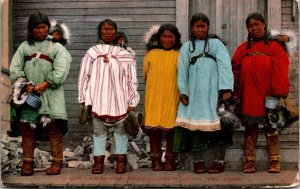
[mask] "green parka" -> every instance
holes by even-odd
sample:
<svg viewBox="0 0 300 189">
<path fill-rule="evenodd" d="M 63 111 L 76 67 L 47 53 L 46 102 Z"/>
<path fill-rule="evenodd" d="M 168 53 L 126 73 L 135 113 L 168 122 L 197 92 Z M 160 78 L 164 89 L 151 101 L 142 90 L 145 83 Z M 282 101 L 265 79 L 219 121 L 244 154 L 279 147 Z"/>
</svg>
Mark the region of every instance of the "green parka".
<svg viewBox="0 0 300 189">
<path fill-rule="evenodd" d="M 69 72 L 70 66 L 72 59 L 70 54 L 65 47 L 58 43 L 53 43 L 48 40 L 46 40 L 39 42 L 35 42 L 31 45 L 26 41 L 21 44 L 14 55 L 11 62 L 10 67 L 10 78 L 12 83 L 14 83 L 18 77 L 25 77 L 29 81 L 35 82 L 35 85 L 39 84 L 44 81 L 51 83 L 51 87 L 46 90 L 40 97 L 42 104 L 38 111 L 38 115 L 47 115 L 53 119 L 60 119 L 67 120 L 67 116 L 64 93 L 63 84 Z M 52 63 L 44 59 L 38 58 L 33 58 L 30 60 L 26 60 L 26 56 L 30 56 L 35 53 L 41 53 L 48 56 L 53 62 Z M 23 111 L 23 116 L 21 112 L 21 119 L 31 121 L 32 116 L 28 115 L 26 116 L 26 111 Z"/>
</svg>

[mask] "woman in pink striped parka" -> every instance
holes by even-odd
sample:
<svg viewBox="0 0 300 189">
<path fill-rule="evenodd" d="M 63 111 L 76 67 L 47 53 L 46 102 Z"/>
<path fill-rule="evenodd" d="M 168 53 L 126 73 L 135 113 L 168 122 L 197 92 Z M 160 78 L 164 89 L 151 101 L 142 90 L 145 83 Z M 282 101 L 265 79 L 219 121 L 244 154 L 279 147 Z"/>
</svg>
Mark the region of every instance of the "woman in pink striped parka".
<svg viewBox="0 0 300 189">
<path fill-rule="evenodd" d="M 134 110 L 139 101 L 139 95 L 137 91 L 137 86 L 138 84 L 136 72 L 136 62 L 133 56 L 125 49 L 117 46 L 116 40 L 117 26 L 112 20 L 107 19 L 99 23 L 98 30 L 99 44 L 92 47 L 87 51 L 81 62 L 78 84 L 78 90 L 79 94 L 78 101 L 84 106 L 91 106 L 91 113 L 93 117 L 94 135 L 93 134 L 94 146 L 94 164 L 92 170 L 92 174 L 99 174 L 103 173 L 105 153 L 106 149 L 107 129 L 109 127 L 114 127 L 114 135 L 116 147 L 115 151 L 117 163 L 115 172 L 118 174 L 126 173 L 127 156 L 128 136 L 125 132 L 123 123 L 129 112 Z"/>
</svg>

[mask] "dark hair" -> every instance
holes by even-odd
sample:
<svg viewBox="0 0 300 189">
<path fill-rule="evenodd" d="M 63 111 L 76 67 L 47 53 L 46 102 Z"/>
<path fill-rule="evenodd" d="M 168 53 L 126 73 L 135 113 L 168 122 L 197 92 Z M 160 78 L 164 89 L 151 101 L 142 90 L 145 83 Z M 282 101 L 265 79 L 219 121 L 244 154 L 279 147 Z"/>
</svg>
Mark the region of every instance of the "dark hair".
<svg viewBox="0 0 300 189">
<path fill-rule="evenodd" d="M 171 48 L 175 50 L 181 49 L 180 48 L 182 44 L 180 40 L 181 40 L 181 35 L 176 26 L 172 24 L 164 24 L 162 25 L 161 25 L 157 33 L 158 44 L 159 48 L 162 48 L 161 44 L 160 39 L 164 31 L 168 30 L 173 34 L 175 35 L 175 43 L 173 47 Z"/>
<path fill-rule="evenodd" d="M 146 45 L 148 51 L 152 49 L 159 48 L 159 49 L 163 49 L 160 39 L 163 33 L 163 32 L 169 30 L 173 35 L 174 33 L 175 39 L 175 43 L 172 49 L 176 50 L 180 49 L 182 45 L 181 40 L 181 35 L 178 29 L 175 25 L 171 24 L 164 24 L 162 25 L 161 25 L 156 33 L 152 35 L 150 40 L 151 42 Z M 155 42 L 156 40 L 156 44 Z"/>
<path fill-rule="evenodd" d="M 268 44 L 268 37 L 267 26 L 264 18 L 263 15 L 259 14 L 261 13 L 254 12 L 254 13 L 249 14 L 246 20 L 246 27 L 247 27 L 250 21 L 250 19 L 254 19 L 259 21 L 263 23 L 263 25 L 264 23 L 266 27 L 265 28 L 264 43 L 267 44 Z M 248 33 L 247 42 L 247 47 L 246 47 L 247 49 L 251 48 L 251 40 L 253 40 L 251 36 Z"/>
<path fill-rule="evenodd" d="M 191 19 L 190 26 L 190 38 L 192 45 L 192 50 L 190 47 L 189 50 L 190 52 L 194 52 L 195 50 L 195 42 L 196 38 L 193 36 L 193 32 L 192 30 L 193 26 L 196 22 L 200 20 L 207 24 L 207 25 L 209 29 L 209 19 L 207 15 L 203 13 L 197 13 L 193 15 Z M 206 47 L 208 43 L 208 32 L 205 38 L 204 53 L 206 48 Z"/>
<path fill-rule="evenodd" d="M 125 39 L 125 41 L 128 45 L 129 42 L 127 34 L 121 31 L 120 31 L 118 32 L 117 33 L 117 38 L 116 36 L 117 40 L 121 37 L 124 37 Z"/>
<path fill-rule="evenodd" d="M 35 13 L 30 15 L 27 27 L 28 32 L 28 36 L 27 38 L 28 42 L 30 45 L 34 43 L 34 36 L 33 31 L 39 24 L 43 23 L 46 24 L 50 29 L 50 23 L 48 18 L 47 15 L 46 15 L 42 13 L 38 12 L 39 13 Z"/>
<path fill-rule="evenodd" d="M 97 31 L 98 31 L 98 41 L 102 41 L 101 30 L 104 24 L 106 23 L 113 27 L 116 31 L 117 33 L 117 24 L 113 21 L 109 19 L 106 19 L 104 20 L 99 23 Z"/>
</svg>

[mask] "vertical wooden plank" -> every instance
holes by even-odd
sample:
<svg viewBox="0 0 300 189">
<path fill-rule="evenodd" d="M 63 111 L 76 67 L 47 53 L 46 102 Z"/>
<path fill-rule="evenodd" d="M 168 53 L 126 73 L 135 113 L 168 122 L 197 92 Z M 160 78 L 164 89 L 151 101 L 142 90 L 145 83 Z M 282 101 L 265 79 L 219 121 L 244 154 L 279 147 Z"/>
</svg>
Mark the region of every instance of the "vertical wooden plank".
<svg viewBox="0 0 300 189">
<path fill-rule="evenodd" d="M 236 23 L 237 17 L 236 18 L 237 10 L 237 5 L 236 7 L 237 1 L 235 0 L 230 0 L 229 8 L 230 12 L 230 16 L 228 30 L 230 31 L 229 34 L 229 38 L 227 42 L 227 47 L 230 52 L 233 52 L 235 49 L 237 38 L 237 36 L 235 32 L 232 31 L 237 31 L 237 21 Z"/>
<path fill-rule="evenodd" d="M 267 0 L 257 0 L 257 8 L 258 12 L 262 14 L 262 16 L 263 14 L 265 18 L 267 15 L 265 13 L 265 5 L 267 4 L 266 1 Z"/>
<path fill-rule="evenodd" d="M 216 34 L 222 38 L 223 37 L 222 26 L 222 17 L 223 19 L 222 12 L 222 6 L 223 8 L 222 2 L 224 1 L 220 0 L 216 0 L 216 5 L 215 12 L 216 22 L 215 20 L 216 26 Z"/>
<path fill-rule="evenodd" d="M 176 25 L 178 28 L 181 34 L 182 43 L 188 40 L 189 34 L 189 21 L 188 12 L 189 4 L 189 0 L 176 0 Z"/>
<path fill-rule="evenodd" d="M 208 6 L 209 10 L 209 12 L 210 24 L 211 22 L 210 27 L 210 32 L 216 34 L 216 26 L 217 28 L 216 21 L 216 0 L 210 0 L 211 1 L 208 1 L 206 6 Z"/>
<path fill-rule="evenodd" d="M 237 43 L 236 47 L 246 39 L 246 35 L 245 37 L 246 32 L 244 12 L 244 1 L 237 1 L 237 11 L 236 13 L 237 17 L 237 21 L 238 25 L 237 23 L 236 33 L 237 39 L 236 43 Z"/>
<path fill-rule="evenodd" d="M 281 14 L 278 13 L 281 13 L 281 0 L 268 0 L 267 3 L 267 16 L 268 28 L 270 29 L 281 30 Z"/>
<path fill-rule="evenodd" d="M 230 39 L 230 15 L 231 17 L 230 8 L 230 0 L 223 0 L 222 7 L 222 25 L 221 23 L 222 31 L 222 35 L 223 33 L 222 38 L 223 40 L 228 42 Z"/>
</svg>

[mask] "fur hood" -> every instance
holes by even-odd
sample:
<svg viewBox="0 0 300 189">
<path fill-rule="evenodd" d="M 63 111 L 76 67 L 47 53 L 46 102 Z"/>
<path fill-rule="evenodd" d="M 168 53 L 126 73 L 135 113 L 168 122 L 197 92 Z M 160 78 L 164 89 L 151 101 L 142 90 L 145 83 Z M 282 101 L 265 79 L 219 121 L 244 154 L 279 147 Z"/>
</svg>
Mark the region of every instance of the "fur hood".
<svg viewBox="0 0 300 189">
<path fill-rule="evenodd" d="M 57 31 L 63 35 L 63 39 L 66 40 L 67 45 L 68 44 L 71 43 L 71 34 L 70 30 L 66 24 L 64 23 L 59 23 L 54 19 L 53 18 L 50 22 L 51 26 L 50 25 L 49 33 L 51 34 L 55 31 Z"/>
<path fill-rule="evenodd" d="M 280 31 L 276 30 L 270 30 L 270 33 L 272 37 L 275 37 L 281 35 L 287 35 L 289 38 L 289 42 L 285 43 L 286 44 L 287 50 L 290 56 L 294 53 L 297 47 L 298 41 L 296 34 L 293 31 L 289 30 L 284 30 Z"/>
</svg>

